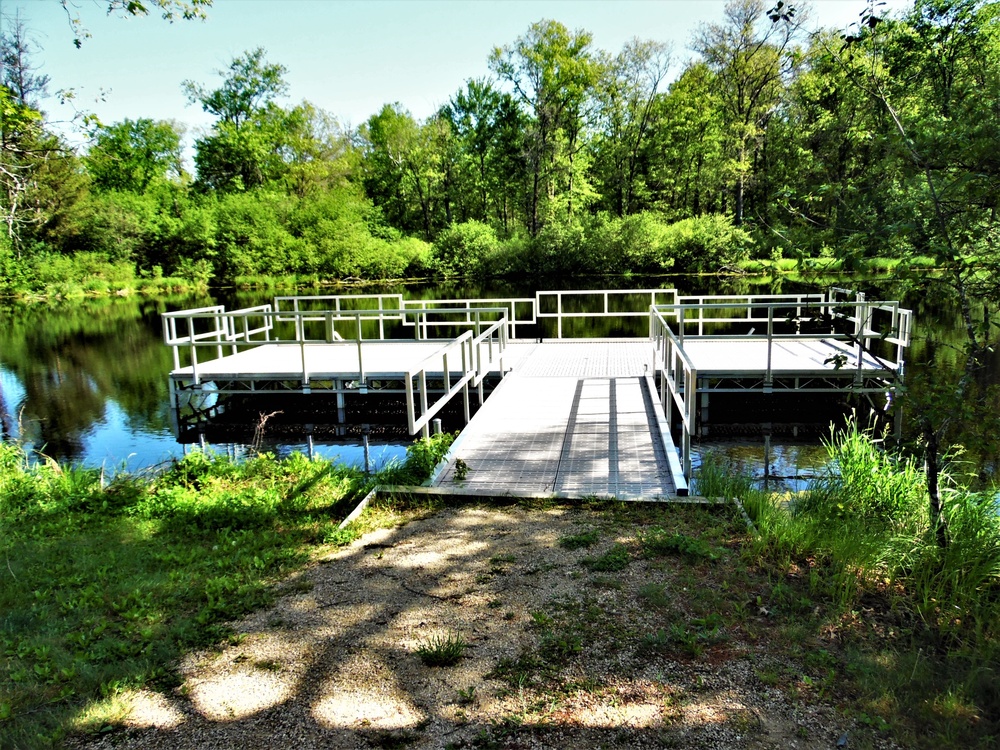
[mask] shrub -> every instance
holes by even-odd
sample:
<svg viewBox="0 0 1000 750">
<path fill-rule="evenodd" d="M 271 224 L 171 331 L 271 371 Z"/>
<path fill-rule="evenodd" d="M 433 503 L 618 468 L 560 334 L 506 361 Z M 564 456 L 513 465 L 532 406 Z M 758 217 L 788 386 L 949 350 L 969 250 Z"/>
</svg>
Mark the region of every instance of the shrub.
<svg viewBox="0 0 1000 750">
<path fill-rule="evenodd" d="M 459 224 L 453 224 L 439 234 L 434 243 L 434 255 L 438 270 L 446 275 L 479 276 L 486 275 L 492 260 L 500 251 L 500 244 L 492 227 L 477 221 L 472 220 Z"/>
<path fill-rule="evenodd" d="M 730 217 L 718 214 L 710 214 L 682 220 L 668 226 L 665 232 L 658 262 L 669 268 L 666 263 L 669 258 L 675 270 L 680 272 L 699 273 L 717 270 L 724 266 L 734 266 L 749 258 L 752 239 L 746 231 L 733 225 Z"/>
</svg>

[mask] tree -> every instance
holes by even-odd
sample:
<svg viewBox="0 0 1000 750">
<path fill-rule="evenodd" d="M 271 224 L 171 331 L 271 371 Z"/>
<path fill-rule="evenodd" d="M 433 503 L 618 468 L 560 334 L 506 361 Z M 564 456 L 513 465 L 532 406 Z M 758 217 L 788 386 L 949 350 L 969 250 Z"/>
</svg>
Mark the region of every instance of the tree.
<svg viewBox="0 0 1000 750">
<path fill-rule="evenodd" d="M 135 121 L 127 119 L 119 123 L 99 128 L 93 145 L 85 157 L 84 161 L 95 188 L 101 191 L 123 191 L 137 193 L 143 193 L 152 181 L 180 177 L 182 173 L 181 136 L 176 126 L 171 123 L 143 118 Z"/>
<path fill-rule="evenodd" d="M 590 192 L 579 157 L 586 123 L 586 103 L 599 74 L 599 67 L 591 50 L 592 34 L 582 30 L 572 32 L 556 21 L 544 20 L 532 25 L 524 36 L 518 38 L 513 45 L 494 49 L 489 60 L 490 69 L 513 87 L 515 97 L 527 108 L 531 119 L 525 137 L 525 149 L 530 175 L 528 229 L 534 236 L 555 208 L 565 207 L 565 215 L 571 216 L 578 204 L 573 197 L 586 197 Z"/>
<path fill-rule="evenodd" d="M 23 20 L 18 11 L 0 34 L 0 64 L 2 68 L 0 79 L 11 95 L 19 104 L 37 109 L 41 99 L 47 96 L 47 87 L 50 80 L 49 76 L 38 72 L 39 68 L 34 62 L 33 57 L 39 46 L 33 41 Z"/>
<path fill-rule="evenodd" d="M 361 129 L 363 178 L 366 191 L 375 204 L 382 208 L 390 224 L 404 231 L 422 231 L 426 239 L 431 240 L 436 230 L 445 223 L 437 218 L 439 199 L 444 178 L 440 151 L 436 149 L 434 141 L 442 127 L 447 128 L 446 123 L 435 117 L 422 125 L 397 103 L 384 106 L 380 112 L 372 116 Z"/>
<path fill-rule="evenodd" d="M 605 64 L 596 87 L 600 133 L 594 146 L 596 153 L 595 166 L 606 207 L 619 216 L 635 212 L 645 205 L 645 186 L 640 183 L 640 175 L 646 143 L 651 133 L 654 119 L 654 106 L 659 88 L 670 67 L 670 47 L 662 43 L 632 39 L 615 58 Z"/>
<path fill-rule="evenodd" d="M 768 122 L 778 106 L 783 89 L 783 82 L 793 63 L 791 48 L 801 22 L 801 15 L 797 20 L 795 11 L 779 1 L 772 11 L 766 11 L 763 0 L 732 0 L 725 7 L 725 23 L 705 25 L 696 36 L 695 47 L 716 75 L 716 82 L 724 116 L 733 176 L 734 222 L 738 227 L 744 220 L 746 189 L 754 176 L 754 160 L 766 135 Z"/>
<path fill-rule="evenodd" d="M 696 62 L 689 65 L 671 85 L 667 93 L 654 100 L 652 131 L 647 141 L 648 182 L 651 204 L 671 217 L 680 219 L 708 212 L 723 212 L 727 206 L 724 178 L 724 148 L 725 128 L 714 74 L 704 62 Z"/>
<path fill-rule="evenodd" d="M 226 70 L 215 71 L 225 79 L 220 87 L 212 90 L 190 80 L 184 81 L 182 85 L 190 103 L 200 103 L 204 111 L 217 117 L 220 123 L 228 124 L 238 129 L 272 104 L 274 100 L 288 93 L 288 83 L 283 79 L 288 69 L 279 64 L 270 64 L 265 60 L 266 51 L 260 46 L 240 56 L 233 58 Z"/>
<path fill-rule="evenodd" d="M 182 84 L 190 103 L 200 103 L 203 109 L 217 118 L 211 133 L 196 142 L 196 164 L 199 184 L 204 187 L 230 192 L 249 189 L 283 177 L 289 160 L 288 146 L 295 134 L 301 132 L 306 116 L 302 109 L 284 110 L 274 101 L 288 92 L 288 85 L 284 78 L 287 70 L 283 65 L 267 63 L 264 49 L 259 47 L 233 59 L 226 70 L 216 72 L 224 78 L 221 86 L 212 90 L 189 80 Z"/>
<path fill-rule="evenodd" d="M 897 21 L 880 18 L 870 6 L 856 32 L 845 36 L 846 66 L 854 56 L 865 56 L 864 73 L 851 79 L 892 122 L 894 155 L 900 166 L 896 188 L 909 218 L 907 230 L 911 255 L 929 253 L 946 272 L 940 279 L 957 303 L 966 337 L 958 382 L 931 380 L 910 388 L 911 402 L 918 410 L 932 527 L 936 543 L 943 548 L 950 542 L 940 485 L 941 455 L 949 443 L 960 440 L 962 424 L 999 426 L 988 379 L 984 378 L 1000 340 L 996 319 L 1000 306 L 1000 255 L 997 249 L 1000 225 L 997 214 L 1000 191 L 1000 163 L 994 149 L 1000 132 L 995 115 L 1000 105 L 1000 34 L 997 28 L 995 7 L 980 0 L 918 0 L 910 14 Z"/>
</svg>

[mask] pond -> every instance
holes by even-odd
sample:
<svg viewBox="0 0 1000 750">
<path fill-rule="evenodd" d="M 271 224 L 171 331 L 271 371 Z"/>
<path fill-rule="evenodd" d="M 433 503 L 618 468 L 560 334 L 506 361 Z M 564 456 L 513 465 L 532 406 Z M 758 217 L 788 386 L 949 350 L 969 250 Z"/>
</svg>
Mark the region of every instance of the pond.
<svg viewBox="0 0 1000 750">
<path fill-rule="evenodd" d="M 173 365 L 171 350 L 162 343 L 162 312 L 219 303 L 231 308 L 270 302 L 272 293 L 221 290 L 208 297 L 149 300 L 114 299 L 53 306 L 38 304 L 0 310 L 0 436 L 61 462 L 73 462 L 110 471 L 152 468 L 184 454 L 192 446 L 179 443 L 172 428 L 167 375 Z M 901 299 L 915 311 L 915 337 L 908 358 L 908 368 L 955 366 L 947 342 L 962 340 L 956 313 L 945 295 L 934 296 L 921 289 L 899 292 L 892 283 L 843 279 L 823 279 L 823 284 L 733 277 L 685 277 L 595 279 L 562 281 L 562 289 L 633 288 L 677 288 L 684 294 L 793 293 L 824 290 L 830 283 L 865 290 L 872 298 Z M 760 435 L 724 435 L 696 445 L 695 464 L 707 453 L 719 453 L 775 486 L 797 489 L 826 463 L 818 431 L 797 435 L 776 432 L 766 440 Z M 485 286 L 455 285 L 364 288 L 363 292 L 398 292 L 409 298 L 423 299 L 533 296 L 535 290 L 507 284 Z M 314 453 L 357 465 L 364 465 L 365 445 L 356 437 L 313 440 Z M 375 467 L 404 456 L 409 439 L 372 437 L 368 448 L 370 464 Z M 281 454 L 310 449 L 302 438 L 267 439 L 266 433 L 260 447 Z M 239 456 L 248 451 L 248 442 L 214 444 L 212 449 Z M 572 331 L 568 334 L 614 335 L 621 332 L 604 327 L 599 330 Z M 560 284 L 546 284 L 545 289 L 559 290 Z"/>
</svg>

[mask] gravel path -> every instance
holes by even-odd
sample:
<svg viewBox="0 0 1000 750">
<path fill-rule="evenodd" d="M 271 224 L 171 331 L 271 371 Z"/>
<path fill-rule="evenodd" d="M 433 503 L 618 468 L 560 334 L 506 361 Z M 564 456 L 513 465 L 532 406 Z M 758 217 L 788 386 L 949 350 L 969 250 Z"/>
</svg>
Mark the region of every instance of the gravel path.
<svg viewBox="0 0 1000 750">
<path fill-rule="evenodd" d="M 239 642 L 217 651 L 190 654 L 178 667 L 184 684 L 170 695 L 136 692 L 126 729 L 72 743 L 79 748 L 461 748 L 834 748 L 847 731 L 851 747 L 895 747 L 855 726 L 819 695 L 805 696 L 782 680 L 762 680 L 761 674 L 791 674 L 785 659 L 736 631 L 707 644 L 697 655 L 654 647 L 666 628 L 684 614 L 683 561 L 650 561 L 635 552 L 635 529 L 608 529 L 599 511 L 577 508 L 545 509 L 463 507 L 442 510 L 393 529 L 379 530 L 320 560 L 283 586 L 288 593 L 273 606 L 235 624 Z M 457 633 L 470 645 L 455 667 L 427 667 L 416 654 L 420 645 Z M 627 568 L 604 573 L 590 571 L 580 562 L 617 544 L 634 545 Z M 674 603 L 652 608 L 642 594 L 653 580 L 677 589 Z M 565 550 L 559 538 L 601 528 L 600 542 L 591 549 Z"/>
</svg>

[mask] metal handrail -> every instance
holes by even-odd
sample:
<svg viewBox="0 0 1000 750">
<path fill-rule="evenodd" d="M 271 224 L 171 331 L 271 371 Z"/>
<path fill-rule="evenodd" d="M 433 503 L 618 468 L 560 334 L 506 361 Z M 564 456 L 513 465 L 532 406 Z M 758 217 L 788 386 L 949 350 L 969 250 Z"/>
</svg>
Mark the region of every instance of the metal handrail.
<svg viewBox="0 0 1000 750">
<path fill-rule="evenodd" d="M 509 329 L 508 334 L 509 338 L 517 338 L 517 326 L 533 325 L 537 324 L 536 313 L 537 308 L 534 298 L 468 298 L 452 300 L 405 300 L 402 307 L 406 310 L 420 310 L 435 311 L 441 309 L 433 306 L 444 304 L 450 308 L 463 309 L 467 311 L 465 323 L 473 322 L 469 317 L 473 311 L 494 310 L 499 307 L 506 309 Z M 423 324 L 423 337 L 427 338 L 427 331 L 429 327 L 443 327 L 453 324 L 447 321 L 438 322 L 426 321 Z M 525 318 L 517 318 L 517 305 L 530 305 L 530 315 Z M 414 325 L 405 321 L 403 325 Z"/>
<path fill-rule="evenodd" d="M 613 311 L 609 309 L 609 300 L 611 296 L 621 296 L 642 294 L 650 296 L 648 305 L 656 305 L 658 295 L 668 295 L 677 300 L 677 289 L 646 289 L 634 290 L 579 290 L 557 291 L 538 291 L 535 298 L 536 306 L 535 314 L 538 319 L 553 318 L 557 319 L 557 338 L 561 339 L 563 328 L 562 323 L 564 318 L 641 317 L 648 315 L 647 305 L 635 310 L 621 311 Z M 603 309 L 599 311 L 568 312 L 563 310 L 563 299 L 567 296 L 580 296 L 601 297 L 603 301 Z M 556 301 L 556 312 L 542 312 L 542 299 L 548 297 L 554 297 Z"/>
<path fill-rule="evenodd" d="M 704 335 L 704 326 L 727 323 L 765 322 L 769 320 L 781 320 L 771 315 L 754 317 L 753 310 L 764 308 L 795 308 L 794 318 L 801 322 L 806 322 L 812 319 L 803 316 L 803 312 L 815 307 L 828 313 L 833 309 L 856 310 L 854 315 L 840 315 L 841 320 L 855 323 L 857 336 L 867 338 L 877 338 L 905 347 L 910 343 L 912 320 L 912 311 L 901 307 L 899 301 L 866 300 L 863 294 L 859 293 L 854 301 L 837 299 L 837 292 L 845 291 L 834 287 L 827 295 L 804 294 L 800 295 L 712 295 L 679 297 L 676 305 L 657 305 L 660 310 L 670 309 L 676 317 L 679 309 L 702 311 L 712 309 L 746 311 L 745 315 L 724 317 L 699 315 L 691 319 L 685 312 L 685 325 L 698 325 L 698 336 Z M 873 311 L 881 311 L 891 314 L 890 326 L 884 330 L 876 330 L 870 326 Z"/>
<path fill-rule="evenodd" d="M 659 375 L 660 387 L 659 397 L 669 428 L 672 422 L 671 401 L 676 407 L 681 420 L 682 432 L 681 455 L 684 477 L 690 481 L 691 475 L 692 436 L 696 403 L 697 371 L 692 361 L 683 349 L 682 342 L 668 324 L 661 310 L 654 305 L 649 310 L 651 337 L 654 349 L 654 366 Z"/>
<path fill-rule="evenodd" d="M 479 401 L 483 401 L 482 384 L 490 369 L 493 359 L 493 338 L 497 336 L 499 372 L 503 374 L 502 360 L 507 341 L 508 321 L 503 317 L 475 337 L 468 331 L 426 357 L 408 370 L 405 376 L 408 428 L 411 435 L 420 430 L 424 437 L 429 437 L 429 423 L 451 399 L 459 388 L 463 390 L 464 414 L 467 423 L 470 418 L 470 407 L 468 389 L 469 384 L 479 387 Z M 427 372 L 431 364 L 440 366 L 444 391 L 433 404 L 428 404 Z M 453 383 L 451 379 L 452 368 L 449 358 L 457 346 L 461 354 L 461 376 Z M 484 344 L 488 347 L 489 355 L 486 359 L 482 358 Z M 419 395 L 419 414 L 415 399 Z M 414 377 L 419 385 L 414 389 Z"/>
<path fill-rule="evenodd" d="M 198 350 L 204 347 L 216 347 L 216 358 L 224 357 L 223 346 L 229 345 L 233 354 L 242 348 L 271 344 L 298 345 L 303 385 L 309 384 L 309 373 L 306 356 L 307 346 L 315 344 L 354 344 L 357 349 L 357 369 L 359 380 L 364 381 L 366 372 L 362 344 L 366 341 L 392 342 L 400 339 L 385 339 L 384 321 L 411 317 L 418 341 L 421 333 L 437 323 L 426 319 L 430 316 L 467 315 L 468 321 L 447 321 L 440 325 L 472 327 L 475 336 L 480 337 L 484 326 L 493 331 L 501 320 L 507 325 L 507 308 L 439 308 L 423 310 L 273 310 L 269 305 L 226 312 L 222 305 L 164 314 L 165 342 L 174 348 L 174 369 L 180 369 L 180 348 L 188 349 L 194 383 L 200 385 Z M 275 334 L 275 324 L 294 322 L 293 338 L 282 338 Z M 378 339 L 364 338 L 363 322 L 379 321 L 379 335 Z M 336 324 L 353 321 L 353 335 L 343 336 L 336 329 Z M 206 320 L 212 323 L 207 332 L 195 333 L 195 321 Z M 323 323 L 322 336 L 310 335 L 309 323 Z M 178 320 L 187 324 L 187 335 L 179 335 L 177 328 Z M 248 321 L 257 317 L 264 318 L 261 325 L 251 326 Z M 481 319 L 494 315 L 499 316 L 500 321 Z"/>
<path fill-rule="evenodd" d="M 738 306 L 728 303 L 711 303 L 667 305 L 656 306 L 657 310 L 677 317 L 678 337 L 681 343 L 689 336 L 715 340 L 730 340 L 767 339 L 769 361 L 773 340 L 786 340 L 819 339 L 845 341 L 866 350 L 866 341 L 876 340 L 883 341 L 896 346 L 895 361 L 883 365 L 891 369 L 898 369 L 902 362 L 902 349 L 909 345 L 912 313 L 895 302 L 861 300 L 852 302 L 837 302 L 825 301 L 818 305 L 820 317 L 802 315 L 802 308 L 797 308 L 798 315 L 789 317 L 775 315 L 776 310 L 794 306 L 785 301 L 756 303 L 749 302 L 739 306 L 748 310 L 747 315 L 738 317 L 706 317 L 704 310 L 728 310 Z M 805 332 L 800 331 L 800 324 L 820 319 L 824 312 L 830 320 L 840 319 L 855 324 L 851 333 L 839 333 L 832 327 L 827 331 Z M 708 326 L 752 322 L 766 324 L 765 332 L 759 334 L 754 330 L 741 334 L 718 334 L 705 332 Z M 876 310 L 890 313 L 890 326 L 884 329 L 874 327 L 873 314 Z M 775 332 L 775 323 L 796 323 L 796 331 L 789 333 Z M 854 314 L 836 316 L 831 313 L 841 309 L 854 311 Z M 765 310 L 765 315 L 751 315 L 752 310 Z M 697 333 L 688 333 L 688 327 L 697 326 Z M 862 357 L 859 351 L 857 366 L 861 368 Z M 697 313 L 694 317 L 688 317 L 691 312 Z"/>
</svg>

